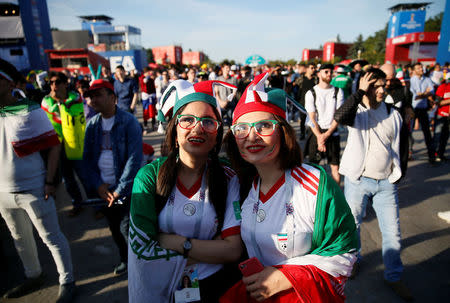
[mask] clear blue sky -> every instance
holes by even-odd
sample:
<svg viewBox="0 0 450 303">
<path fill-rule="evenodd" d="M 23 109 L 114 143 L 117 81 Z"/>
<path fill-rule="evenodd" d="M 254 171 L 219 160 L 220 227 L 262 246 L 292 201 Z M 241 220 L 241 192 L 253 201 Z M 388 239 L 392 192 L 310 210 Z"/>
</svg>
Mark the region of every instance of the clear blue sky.
<svg viewBox="0 0 450 303">
<path fill-rule="evenodd" d="M 63 30 L 74 30 L 81 29 L 81 23 L 77 16 L 103 14 L 112 17 L 114 25 L 130 25 L 140 28 L 142 33 L 142 44 L 145 48 L 177 44 L 182 46 L 184 51 L 191 49 L 195 51 L 204 51 L 213 61 L 220 61 L 226 58 L 242 62 L 251 54 L 259 54 L 268 60 L 283 59 L 300 59 L 303 48 L 317 48 L 325 42 L 336 38 L 339 33 L 342 42 L 353 42 L 358 35 L 362 34 L 364 38 L 383 28 L 389 17 L 388 8 L 399 3 L 426 2 L 405 0 L 396 1 L 388 0 L 280 0 L 276 1 L 262 0 L 257 1 L 233 0 L 218 1 L 190 0 L 137 0 L 133 1 L 103 0 L 79 0 L 75 1 L 47 0 L 51 26 Z M 431 0 L 432 3 L 427 10 L 427 19 L 443 11 L 445 6 L 445 0 Z"/>
</svg>

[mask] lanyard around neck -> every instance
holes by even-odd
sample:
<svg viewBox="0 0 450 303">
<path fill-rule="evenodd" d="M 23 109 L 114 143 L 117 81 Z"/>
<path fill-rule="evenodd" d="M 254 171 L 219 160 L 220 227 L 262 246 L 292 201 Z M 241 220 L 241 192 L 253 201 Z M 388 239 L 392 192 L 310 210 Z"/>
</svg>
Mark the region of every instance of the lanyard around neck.
<svg viewBox="0 0 450 303">
<path fill-rule="evenodd" d="M 264 264 L 268 264 L 264 260 L 263 255 L 261 249 L 256 240 L 256 232 L 257 224 L 263 221 L 267 215 L 265 214 L 264 210 L 260 209 L 260 201 L 259 197 L 260 193 L 260 186 L 261 180 L 259 177 L 256 192 L 256 200 L 253 207 L 252 214 L 253 216 L 252 221 L 252 225 L 250 231 L 251 244 L 254 248 L 256 257 Z M 291 171 L 286 169 L 285 174 L 285 186 L 283 198 L 279 201 L 273 201 L 276 203 L 285 203 L 286 215 L 286 219 L 288 222 L 287 229 L 293 231 L 295 227 L 294 222 L 294 214 L 292 201 L 293 193 L 293 187 L 290 176 Z"/>
<path fill-rule="evenodd" d="M 195 203 L 195 209 L 196 207 L 195 216 L 195 224 L 193 238 L 199 238 L 200 234 L 202 215 L 203 217 L 204 204 L 206 197 L 206 176 L 207 166 L 202 176 L 202 181 L 200 190 L 198 196 L 198 203 Z M 175 196 L 176 188 L 174 188 L 171 193 L 166 204 L 167 210 L 166 215 L 166 219 L 167 229 L 169 233 L 175 233 L 173 226 L 174 216 L 174 208 Z"/>
</svg>

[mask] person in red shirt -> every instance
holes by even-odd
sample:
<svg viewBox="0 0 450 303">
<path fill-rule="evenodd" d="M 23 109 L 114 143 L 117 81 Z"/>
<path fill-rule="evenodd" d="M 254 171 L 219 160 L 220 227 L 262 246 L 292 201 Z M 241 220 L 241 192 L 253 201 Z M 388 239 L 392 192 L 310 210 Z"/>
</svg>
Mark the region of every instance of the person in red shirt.
<svg viewBox="0 0 450 303">
<path fill-rule="evenodd" d="M 154 82 L 154 73 L 147 67 L 145 67 L 143 73 L 139 78 L 139 84 L 141 92 L 141 96 L 143 109 L 144 131 L 144 135 L 149 132 L 148 126 L 148 120 L 152 119 L 151 120 L 152 126 L 150 131 L 153 131 L 155 129 L 155 125 L 156 119 L 155 120 L 156 112 L 156 90 Z"/>
<path fill-rule="evenodd" d="M 447 73 L 445 83 L 441 84 L 438 88 L 436 92 L 436 101 L 439 107 L 438 106 L 437 114 L 435 122 L 434 143 L 438 147 L 437 152 L 437 156 L 436 161 L 445 161 L 446 159 L 444 155 L 445 153 L 445 148 L 449 137 L 450 103 L 450 73 Z"/>
</svg>

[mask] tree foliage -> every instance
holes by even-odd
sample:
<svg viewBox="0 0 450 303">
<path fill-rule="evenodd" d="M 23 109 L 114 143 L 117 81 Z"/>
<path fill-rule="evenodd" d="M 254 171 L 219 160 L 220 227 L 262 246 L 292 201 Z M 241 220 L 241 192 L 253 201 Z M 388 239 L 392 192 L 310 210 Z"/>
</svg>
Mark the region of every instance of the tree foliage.
<svg viewBox="0 0 450 303">
<path fill-rule="evenodd" d="M 441 29 L 441 25 L 443 17 L 444 12 L 442 12 L 430 18 L 425 22 L 425 32 L 439 32 Z"/>
<path fill-rule="evenodd" d="M 149 63 L 155 63 L 154 56 L 151 48 L 147 48 L 149 49 L 146 49 L 147 61 Z"/>
<path fill-rule="evenodd" d="M 364 51 L 364 45 L 363 47 L 364 41 L 362 34 L 359 34 L 356 39 L 356 40 L 348 50 L 347 59 L 353 59 L 358 58 L 358 50 Z"/>
</svg>

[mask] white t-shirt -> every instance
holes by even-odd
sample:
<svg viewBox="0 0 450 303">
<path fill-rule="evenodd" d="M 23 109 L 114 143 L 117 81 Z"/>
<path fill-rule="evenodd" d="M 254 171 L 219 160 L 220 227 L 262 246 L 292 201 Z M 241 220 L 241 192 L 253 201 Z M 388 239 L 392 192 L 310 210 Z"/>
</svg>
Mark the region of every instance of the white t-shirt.
<svg viewBox="0 0 450 303">
<path fill-rule="evenodd" d="M 333 121 L 335 112 L 344 102 L 344 95 L 342 89 L 338 89 L 336 100 L 334 97 L 335 91 L 335 87 L 331 86 L 331 87 L 327 89 L 322 89 L 317 85 L 313 87 L 316 94 L 316 100 L 314 103 L 314 98 L 312 92 L 308 91 L 305 96 L 305 108 L 309 114 L 311 112 L 315 112 L 318 114 L 316 116 L 317 122 L 322 129 L 329 129 Z M 311 122 L 307 123 L 311 127 L 313 126 Z"/>
<path fill-rule="evenodd" d="M 115 116 L 112 117 L 107 119 L 102 117 L 102 132 L 103 134 L 101 146 L 101 153 L 98 162 L 98 166 L 100 170 L 101 176 L 103 182 L 112 185 L 116 184 L 116 179 L 114 167 L 114 160 L 112 147 L 111 136 L 111 130 L 114 124 Z"/>
<path fill-rule="evenodd" d="M 21 158 L 16 155 L 12 145 L 7 136 L 5 124 L 7 120 L 0 117 L 0 192 L 17 192 L 30 190 L 44 187 L 45 177 L 46 172 L 43 160 L 39 152 L 36 152 Z"/>
<path fill-rule="evenodd" d="M 281 265 L 313 265 L 335 277 L 342 275 L 349 276 L 353 265 L 357 258 L 355 253 L 347 253 L 331 256 L 325 256 L 309 254 L 312 244 L 320 176 L 320 171 L 312 166 L 305 164 L 286 171 L 284 176 L 263 196 L 260 192 L 258 200 L 258 186 L 254 183 L 247 198 L 244 202 L 242 208 L 241 236 L 246 246 L 249 257 L 257 257 L 264 266 Z"/>
<path fill-rule="evenodd" d="M 255 181 L 247 198 L 243 203 L 242 210 L 241 236 L 246 246 L 250 258 L 257 257 L 263 265 L 268 266 L 283 264 L 290 258 L 304 255 L 310 250 L 315 219 L 316 199 L 320 175 L 320 171 L 310 166 L 303 165 L 292 170 L 290 179 L 293 184 L 293 199 L 287 198 L 289 188 L 284 174 L 265 195 L 259 192 L 259 205 L 255 205 L 258 198 L 257 186 Z M 253 244 L 252 233 L 263 256 L 258 256 L 257 248 Z M 290 208 L 293 213 L 293 223 L 287 214 Z M 292 205 L 288 208 L 285 201 L 291 201 Z M 256 208 L 257 214 L 255 219 Z"/>
<path fill-rule="evenodd" d="M 168 201 L 158 217 L 161 232 L 172 233 L 187 237 L 205 240 L 213 238 L 217 231 L 218 221 L 215 210 L 208 198 L 208 189 L 204 190 L 205 198 L 203 199 L 203 207 L 199 204 L 202 200 L 200 197 L 202 191 L 204 174 L 190 189 L 186 189 L 179 181 L 172 191 L 173 199 L 173 207 L 168 206 L 170 202 Z M 227 176 L 230 177 L 228 183 L 228 191 L 224 221 L 221 233 L 222 238 L 240 233 L 240 225 L 239 182 L 237 176 L 230 169 L 226 168 Z M 222 268 L 223 264 L 213 264 L 199 263 L 198 266 L 199 279 L 203 279 L 213 274 Z M 195 235 L 195 226 L 198 220 L 200 223 L 199 235 Z"/>
<path fill-rule="evenodd" d="M 388 119 L 388 112 L 385 104 L 382 102 L 378 108 L 368 110 L 368 119 L 369 139 L 368 150 L 364 165 L 363 176 L 378 180 L 387 179 L 390 174 L 391 174 L 392 170 L 393 157 L 391 155 L 393 152 L 391 144 L 392 144 L 394 136 L 394 128 L 390 119 Z"/>
</svg>

